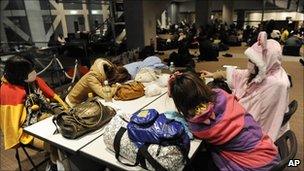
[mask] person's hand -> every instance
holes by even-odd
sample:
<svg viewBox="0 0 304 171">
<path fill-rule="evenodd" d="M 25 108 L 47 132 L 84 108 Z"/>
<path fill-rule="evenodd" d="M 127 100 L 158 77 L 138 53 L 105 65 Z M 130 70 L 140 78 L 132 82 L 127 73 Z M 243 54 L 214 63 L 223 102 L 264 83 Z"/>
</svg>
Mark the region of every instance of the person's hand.
<svg viewBox="0 0 304 171">
<path fill-rule="evenodd" d="M 112 85 L 111 88 L 111 97 L 115 96 L 117 90 L 120 85 L 118 84 L 114 84 L 116 85 Z"/>
<path fill-rule="evenodd" d="M 201 74 L 201 77 L 209 78 L 213 78 L 213 73 L 210 72 L 205 70 L 201 70 L 199 73 Z"/>
</svg>

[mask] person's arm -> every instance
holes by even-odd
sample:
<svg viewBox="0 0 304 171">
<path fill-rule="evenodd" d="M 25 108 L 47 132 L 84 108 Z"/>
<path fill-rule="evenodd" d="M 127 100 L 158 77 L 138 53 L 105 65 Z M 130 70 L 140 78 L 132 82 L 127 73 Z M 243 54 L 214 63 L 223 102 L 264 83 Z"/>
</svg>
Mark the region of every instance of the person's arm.
<svg viewBox="0 0 304 171">
<path fill-rule="evenodd" d="M 222 79 L 226 79 L 226 71 L 218 70 L 220 71 L 212 72 L 214 73 L 207 71 L 203 70 L 199 72 L 202 74 L 200 75 L 207 78 Z"/>
<path fill-rule="evenodd" d="M 88 81 L 88 86 L 92 89 L 95 94 L 103 98 L 105 98 L 105 95 L 103 91 L 103 87 L 102 82 L 105 80 L 99 80 L 97 76 L 97 75 L 93 74 L 95 73 L 90 73 L 90 76 L 88 78 L 87 83 Z M 111 92 L 112 96 L 114 96 L 116 92 L 117 88 L 117 86 L 113 86 L 115 87 L 111 87 Z"/>
<path fill-rule="evenodd" d="M 46 83 L 42 78 L 38 77 L 36 78 L 36 82 L 38 86 L 41 90 L 44 96 L 50 99 L 53 99 L 57 101 L 60 105 L 64 107 L 64 109 L 68 109 L 68 105 L 64 102 L 63 101 L 60 97 L 60 96 L 55 93 Z"/>
</svg>

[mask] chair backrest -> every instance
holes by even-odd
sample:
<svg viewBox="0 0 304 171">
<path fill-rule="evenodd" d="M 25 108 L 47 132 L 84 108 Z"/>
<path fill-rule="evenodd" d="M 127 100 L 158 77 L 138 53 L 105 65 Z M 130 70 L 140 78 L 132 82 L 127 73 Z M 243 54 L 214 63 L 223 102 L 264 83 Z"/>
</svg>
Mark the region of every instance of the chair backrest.
<svg viewBox="0 0 304 171">
<path fill-rule="evenodd" d="M 287 74 L 289 75 L 287 75 L 290 83 L 290 87 L 293 87 L 293 84 L 291 75 Z"/>
<path fill-rule="evenodd" d="M 295 134 L 290 130 L 289 130 L 283 134 L 279 139 L 277 139 L 275 143 L 278 148 L 279 154 L 281 158 L 281 161 L 270 170 L 272 171 L 281 171 L 286 167 L 289 162 L 289 160 L 294 158 L 297 152 L 297 140 Z M 289 140 L 289 144 L 288 142 Z"/>
<path fill-rule="evenodd" d="M 298 107 L 298 102 L 295 100 L 294 100 L 288 105 L 289 111 L 284 114 L 283 122 L 282 123 L 281 127 L 283 127 L 290 119 L 293 114 L 294 114 Z"/>
</svg>

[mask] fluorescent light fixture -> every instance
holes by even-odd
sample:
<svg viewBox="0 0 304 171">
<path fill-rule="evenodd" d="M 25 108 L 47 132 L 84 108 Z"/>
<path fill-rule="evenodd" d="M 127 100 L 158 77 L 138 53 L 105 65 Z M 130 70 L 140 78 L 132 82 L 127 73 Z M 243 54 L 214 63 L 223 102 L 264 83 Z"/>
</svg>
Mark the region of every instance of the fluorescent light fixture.
<svg viewBox="0 0 304 171">
<path fill-rule="evenodd" d="M 98 14 L 98 10 L 91 10 L 91 14 Z"/>
<path fill-rule="evenodd" d="M 70 14 L 74 14 L 73 15 L 78 13 L 78 11 L 76 10 L 70 10 Z"/>
</svg>

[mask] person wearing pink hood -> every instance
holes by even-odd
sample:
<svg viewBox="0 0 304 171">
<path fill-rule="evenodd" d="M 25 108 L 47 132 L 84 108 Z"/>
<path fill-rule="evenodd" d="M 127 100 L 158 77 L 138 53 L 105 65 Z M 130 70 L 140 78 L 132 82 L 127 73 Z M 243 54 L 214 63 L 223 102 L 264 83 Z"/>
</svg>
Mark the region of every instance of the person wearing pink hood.
<svg viewBox="0 0 304 171">
<path fill-rule="evenodd" d="M 279 43 L 272 39 L 267 39 L 267 32 L 260 32 L 256 43 L 247 49 L 244 53 L 249 58 L 247 69 L 240 69 L 230 68 L 225 71 L 219 71 L 212 73 L 204 70 L 200 72 L 206 77 L 212 77 L 216 79 L 226 78 L 228 84 L 231 89 L 233 94 L 239 102 L 253 117 L 262 128 L 263 131 L 270 136 L 270 138 L 274 141 L 283 133 L 289 129 L 289 124 L 286 124 L 282 129 L 281 126 L 284 115 L 288 110 L 289 95 L 288 90 L 290 87 L 290 83 L 286 72 L 281 65 L 282 53 L 282 49 Z"/>
</svg>

